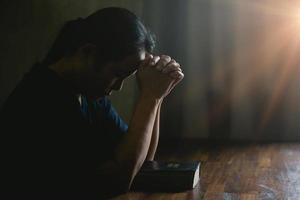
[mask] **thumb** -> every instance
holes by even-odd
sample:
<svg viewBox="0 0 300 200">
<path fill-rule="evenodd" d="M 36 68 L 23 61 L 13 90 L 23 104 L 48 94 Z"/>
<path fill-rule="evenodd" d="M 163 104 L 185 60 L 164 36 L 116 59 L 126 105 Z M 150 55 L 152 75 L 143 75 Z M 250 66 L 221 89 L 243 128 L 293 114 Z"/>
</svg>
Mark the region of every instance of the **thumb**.
<svg viewBox="0 0 300 200">
<path fill-rule="evenodd" d="M 148 66 L 153 58 L 153 55 L 149 54 L 148 55 L 147 53 L 145 58 L 140 65 L 140 67 L 143 67 Z"/>
</svg>

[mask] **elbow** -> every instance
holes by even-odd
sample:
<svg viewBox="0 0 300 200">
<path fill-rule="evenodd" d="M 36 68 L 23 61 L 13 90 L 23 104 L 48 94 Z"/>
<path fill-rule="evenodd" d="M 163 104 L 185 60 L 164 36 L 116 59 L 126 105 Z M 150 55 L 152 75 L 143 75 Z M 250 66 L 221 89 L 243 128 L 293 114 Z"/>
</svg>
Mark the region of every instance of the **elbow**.
<svg viewBox="0 0 300 200">
<path fill-rule="evenodd" d="M 101 187 L 102 192 L 100 193 L 110 196 L 120 195 L 121 194 L 126 193 L 131 190 L 131 186 L 136 175 L 140 168 L 143 163 L 140 162 L 136 159 L 131 159 L 129 160 L 117 161 L 111 162 L 105 166 L 102 166 L 100 170 L 98 172 L 98 176 L 102 186 Z"/>
<path fill-rule="evenodd" d="M 123 181 L 122 188 L 124 192 L 128 192 L 130 189 L 134 179 L 136 175 L 140 169 L 143 163 L 139 162 L 137 162 L 133 160 L 134 161 L 127 161 L 125 165 L 123 165 L 123 168 L 125 171 L 123 178 L 124 178 Z"/>
<path fill-rule="evenodd" d="M 133 178 L 131 177 L 135 177 L 128 174 L 122 174 L 122 176 L 117 177 L 118 183 L 113 183 L 111 184 L 113 189 L 115 189 L 113 190 L 119 194 L 125 193 L 129 192 L 132 184 Z"/>
</svg>

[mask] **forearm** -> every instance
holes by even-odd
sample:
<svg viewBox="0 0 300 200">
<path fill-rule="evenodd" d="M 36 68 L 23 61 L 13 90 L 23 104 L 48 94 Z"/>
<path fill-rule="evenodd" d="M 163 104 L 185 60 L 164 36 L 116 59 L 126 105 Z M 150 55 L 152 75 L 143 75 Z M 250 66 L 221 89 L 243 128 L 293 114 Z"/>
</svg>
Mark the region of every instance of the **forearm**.
<svg viewBox="0 0 300 200">
<path fill-rule="evenodd" d="M 136 104 L 129 126 L 128 132 L 122 142 L 117 149 L 115 159 L 118 164 L 124 166 L 124 170 L 127 170 L 128 180 L 130 185 L 135 175 L 138 171 L 145 160 L 148 153 L 149 148 L 151 141 L 154 124 L 156 117 L 158 108 L 160 104 L 160 100 L 158 100 L 141 95 Z"/>
<path fill-rule="evenodd" d="M 183 77 L 179 64 L 167 56 L 162 56 L 162 58 L 150 56 L 141 63 L 138 70 L 137 77 L 138 84 L 141 89 L 147 96 L 141 95 L 136 105 L 130 122 L 128 131 L 117 148 L 112 159 L 98 168 L 98 172 L 100 183 L 105 183 L 106 188 L 110 188 L 115 191 L 117 187 L 129 189 L 133 179 L 146 159 L 153 160 L 157 148 L 159 136 L 159 124 L 161 100 L 169 94 L 174 87 Z M 119 179 L 118 184 L 115 183 L 114 179 Z"/>
<path fill-rule="evenodd" d="M 151 141 L 150 145 L 146 159 L 146 160 L 150 161 L 154 160 L 155 155 L 157 148 L 159 140 L 160 122 L 160 112 L 162 101 L 160 101 L 157 109 L 156 116 L 152 133 Z"/>
</svg>

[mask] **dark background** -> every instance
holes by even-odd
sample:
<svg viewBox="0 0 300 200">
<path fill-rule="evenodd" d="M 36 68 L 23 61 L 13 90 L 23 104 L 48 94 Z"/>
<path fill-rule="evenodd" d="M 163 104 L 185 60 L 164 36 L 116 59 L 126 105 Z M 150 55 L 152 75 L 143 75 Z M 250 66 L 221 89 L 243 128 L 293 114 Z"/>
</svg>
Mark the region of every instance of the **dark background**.
<svg viewBox="0 0 300 200">
<path fill-rule="evenodd" d="M 84 17 L 101 8 L 109 6 L 118 6 L 127 8 L 136 13 L 156 35 L 158 40 L 156 54 L 169 54 L 180 62 L 185 73 L 185 79 L 170 95 L 163 103 L 162 114 L 162 137 L 167 138 L 183 137 L 188 138 L 196 138 L 246 140 L 289 140 L 294 141 L 300 139 L 300 91 L 298 87 L 300 83 L 300 64 L 299 60 L 300 46 L 300 8 L 300 3 L 292 1 L 214 0 L 125 0 L 121 1 L 109 0 L 35 0 L 17 1 L 2 0 L 0 4 L 0 18 L 1 22 L 0 43 L 0 107 L 18 82 L 34 63 L 42 59 L 48 50 L 65 21 L 79 17 Z M 112 96 L 113 103 L 125 120 L 129 121 L 135 98 L 138 94 L 133 76 L 125 84 L 124 90 Z"/>
</svg>

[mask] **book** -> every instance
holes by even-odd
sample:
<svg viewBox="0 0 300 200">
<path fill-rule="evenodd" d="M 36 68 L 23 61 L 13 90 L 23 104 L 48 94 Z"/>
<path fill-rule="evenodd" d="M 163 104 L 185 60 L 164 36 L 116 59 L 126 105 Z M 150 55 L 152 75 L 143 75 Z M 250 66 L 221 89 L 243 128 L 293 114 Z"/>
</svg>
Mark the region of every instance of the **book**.
<svg viewBox="0 0 300 200">
<path fill-rule="evenodd" d="M 197 161 L 189 162 L 151 161 L 145 161 L 141 168 L 134 179 L 132 185 L 131 190 L 136 191 L 166 192 L 176 192 L 183 191 L 195 188 L 198 183 L 200 179 L 199 175 L 200 169 L 200 162 Z"/>
</svg>

